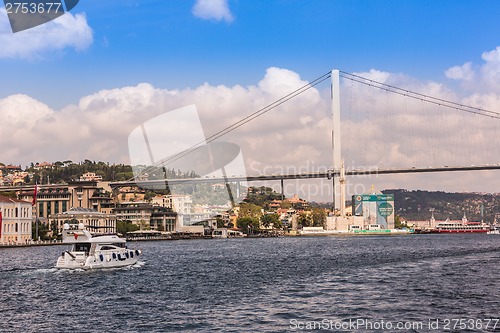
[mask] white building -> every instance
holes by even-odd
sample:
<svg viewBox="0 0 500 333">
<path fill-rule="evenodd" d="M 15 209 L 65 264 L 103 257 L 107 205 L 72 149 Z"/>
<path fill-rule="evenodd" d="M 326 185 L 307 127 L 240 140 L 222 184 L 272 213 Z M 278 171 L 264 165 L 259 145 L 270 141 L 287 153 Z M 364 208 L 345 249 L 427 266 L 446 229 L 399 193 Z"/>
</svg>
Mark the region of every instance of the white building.
<svg viewBox="0 0 500 333">
<path fill-rule="evenodd" d="M 192 198 L 188 195 L 165 195 L 163 196 L 157 196 L 152 199 L 152 204 L 155 205 L 172 209 L 175 212 L 179 214 L 191 214 L 193 211 L 193 203 Z"/>
<path fill-rule="evenodd" d="M 92 172 L 86 172 L 88 173 L 84 173 L 80 178 L 80 181 L 102 181 L 102 176 L 96 174 Z"/>
<path fill-rule="evenodd" d="M 6 196 L 0 195 L 0 243 L 25 243 L 31 240 L 32 232 L 32 206 L 30 202 L 14 199 Z"/>
<path fill-rule="evenodd" d="M 49 216 L 49 225 L 53 226 L 56 229 L 57 233 L 61 233 L 63 229 L 63 225 L 66 223 L 71 224 L 76 224 L 83 223 L 86 229 L 93 233 L 99 234 L 114 233 L 116 232 L 116 215 L 103 213 L 90 208 L 75 207 L 65 212 L 57 214 L 53 214 Z"/>
<path fill-rule="evenodd" d="M 209 213 L 201 211 L 196 211 L 191 196 L 187 195 L 165 195 L 163 196 L 157 196 L 152 199 L 152 204 L 158 206 L 172 209 L 173 212 L 177 213 L 175 231 L 182 232 L 199 233 L 203 234 L 204 225 L 198 225 L 200 221 L 208 220 L 214 216 Z"/>
</svg>

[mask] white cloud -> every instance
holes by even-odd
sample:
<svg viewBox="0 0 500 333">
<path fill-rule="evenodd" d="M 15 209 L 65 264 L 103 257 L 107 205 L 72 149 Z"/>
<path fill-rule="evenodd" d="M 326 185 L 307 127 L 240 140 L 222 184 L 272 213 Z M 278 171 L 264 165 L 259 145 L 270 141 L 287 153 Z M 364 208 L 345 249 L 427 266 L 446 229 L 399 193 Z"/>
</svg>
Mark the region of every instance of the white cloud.
<svg viewBox="0 0 500 333">
<path fill-rule="evenodd" d="M 491 90 L 498 92 L 500 92 L 500 46 L 498 46 L 493 50 L 489 51 L 482 54 L 482 58 L 485 62 L 481 68 L 481 72 L 483 79 L 483 84 Z"/>
<path fill-rule="evenodd" d="M 28 130 L 31 131 L 39 120 L 47 116 L 50 116 L 53 112 L 48 106 L 36 100 L 29 96 L 22 94 L 16 94 L 0 100 L 0 113 L 2 116 L 2 123 L 6 123 L 10 125 L 19 126 Z M 4 130 L 8 130 L 7 126 Z"/>
<path fill-rule="evenodd" d="M 88 48 L 93 42 L 93 33 L 86 20 L 85 14 L 75 14 L 67 13 L 54 20 L 36 27 L 12 34 L 5 8 L 0 8 L 0 58 L 9 58 L 36 59 L 52 51 L 58 51 L 67 48 L 73 48 L 77 51 L 82 51 Z"/>
<path fill-rule="evenodd" d="M 463 65 L 451 67 L 445 71 L 445 74 L 448 78 L 461 81 L 462 87 L 469 91 L 473 91 L 474 93 L 481 92 L 487 93 L 493 91 L 496 93 L 500 93 L 500 46 L 497 46 L 496 48 L 490 51 L 484 52 L 481 56 L 483 63 L 475 65 L 471 62 L 467 62 Z"/>
<path fill-rule="evenodd" d="M 229 8 L 227 0 L 196 0 L 192 10 L 193 15 L 202 19 L 221 21 L 232 22 L 234 18 Z"/>
<path fill-rule="evenodd" d="M 463 80 L 468 81 L 474 78 L 474 72 L 472 68 L 472 62 L 468 62 L 460 66 L 454 66 L 445 71 L 445 74 L 448 78 L 456 80 Z"/>
</svg>

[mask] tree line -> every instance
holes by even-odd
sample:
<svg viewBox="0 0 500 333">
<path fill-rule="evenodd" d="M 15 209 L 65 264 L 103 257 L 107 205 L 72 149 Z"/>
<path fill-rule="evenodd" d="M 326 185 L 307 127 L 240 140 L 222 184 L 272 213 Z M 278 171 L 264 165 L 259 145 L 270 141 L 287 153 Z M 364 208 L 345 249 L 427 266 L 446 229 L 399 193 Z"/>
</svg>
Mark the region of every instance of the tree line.
<svg viewBox="0 0 500 333">
<path fill-rule="evenodd" d="M 26 167 L 25 171 L 33 174 L 33 177 L 26 176 L 25 184 L 33 184 L 37 183 L 41 184 L 49 182 L 52 183 L 64 183 L 72 181 L 78 181 L 83 174 L 90 172 L 102 177 L 103 181 L 126 181 L 134 178 L 134 174 L 132 166 L 124 164 L 110 164 L 109 162 L 85 160 L 80 162 L 74 162 L 70 160 L 60 161 L 53 162 L 52 167 L 39 168 L 39 163 L 30 162 L 30 166 Z M 150 173 L 146 175 L 148 179 L 156 179 L 193 178 L 198 177 L 193 171 L 185 171 L 154 167 L 156 168 L 149 168 Z"/>
</svg>

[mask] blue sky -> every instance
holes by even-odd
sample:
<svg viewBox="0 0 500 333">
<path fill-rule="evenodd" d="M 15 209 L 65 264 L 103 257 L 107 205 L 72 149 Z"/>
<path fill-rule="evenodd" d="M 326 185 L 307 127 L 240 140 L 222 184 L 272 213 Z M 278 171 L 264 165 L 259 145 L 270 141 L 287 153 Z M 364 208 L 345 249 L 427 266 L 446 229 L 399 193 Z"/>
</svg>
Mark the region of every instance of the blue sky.
<svg viewBox="0 0 500 333">
<path fill-rule="evenodd" d="M 498 1 L 382 1 L 285 0 L 281 1 L 229 0 L 228 5 L 233 21 L 200 18 L 193 14 L 194 1 L 130 0 L 82 0 L 72 13 L 85 13 L 88 24 L 93 32 L 93 42 L 86 48 L 78 52 L 71 48 L 41 51 L 38 59 L 0 59 L 0 65 L 5 79 L 0 84 L 0 96 L 4 97 L 14 93 L 26 93 L 43 101 L 56 108 L 75 102 L 83 95 L 102 89 L 146 82 L 169 89 L 198 86 L 203 83 L 232 85 L 237 84 L 248 85 L 256 83 L 268 67 L 275 66 L 293 70 L 306 79 L 313 79 L 333 68 L 351 72 L 367 71 L 371 68 L 413 76 L 423 80 L 442 79 L 446 68 L 469 61 L 478 62 L 482 52 L 495 48 L 498 43 L 500 5 Z"/>
<path fill-rule="evenodd" d="M 165 112 L 195 103 L 206 135 L 214 133 L 335 68 L 434 96 L 496 111 L 500 111 L 500 1 L 467 1 L 285 0 L 186 0 L 182 1 L 148 0 L 82 0 L 70 13 L 44 25 L 14 34 L 10 30 L 5 10 L 0 6 L 0 104 L 1 162 L 26 165 L 32 162 L 87 159 L 129 163 L 127 136 L 139 125 Z M 343 81 L 342 152 L 348 167 L 397 167 L 497 163 L 494 157 L 500 155 L 500 130 L 498 122 L 403 101 Z M 226 138 L 242 147 L 248 174 L 290 171 L 289 167 L 311 172 L 332 164 L 329 151 L 331 126 L 328 87 L 326 82 L 302 96 L 231 134 Z M 482 173 L 480 182 L 473 173 L 457 180 L 456 175 L 429 176 L 424 179 L 405 175 L 391 178 L 359 180 L 367 191 L 374 182 L 382 188 L 396 187 L 496 192 L 497 173 Z"/>
</svg>

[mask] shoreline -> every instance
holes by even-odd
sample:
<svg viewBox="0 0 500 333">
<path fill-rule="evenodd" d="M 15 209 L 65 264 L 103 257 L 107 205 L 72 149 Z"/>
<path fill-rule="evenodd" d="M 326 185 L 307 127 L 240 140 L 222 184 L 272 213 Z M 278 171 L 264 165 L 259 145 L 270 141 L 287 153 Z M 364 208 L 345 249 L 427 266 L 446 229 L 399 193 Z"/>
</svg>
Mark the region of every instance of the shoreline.
<svg viewBox="0 0 500 333">
<path fill-rule="evenodd" d="M 262 235 L 264 236 L 253 235 L 249 237 L 230 237 L 226 238 L 201 236 L 186 237 L 185 235 L 182 237 L 175 237 L 165 238 L 167 237 L 156 238 L 142 237 L 127 239 L 127 242 L 137 242 L 148 241 L 146 242 L 155 241 L 175 241 L 179 240 L 220 239 L 245 239 L 268 238 L 291 237 L 308 237 L 345 236 L 385 236 L 407 235 L 412 233 L 342 233 L 302 234 L 289 234 L 291 233 L 277 236 Z M 25 247 L 48 246 L 52 246 L 69 245 L 58 240 L 59 241 L 45 241 L 17 244 L 0 244 L 0 249 L 5 248 L 20 248 Z"/>
<path fill-rule="evenodd" d="M 16 243 L 10 244 L 0 244 L 0 249 L 5 248 L 14 248 L 25 247 L 44 246 L 63 245 L 68 245 L 59 241 L 40 241 L 38 242 L 27 243 L 23 243 L 15 244 Z"/>
</svg>

